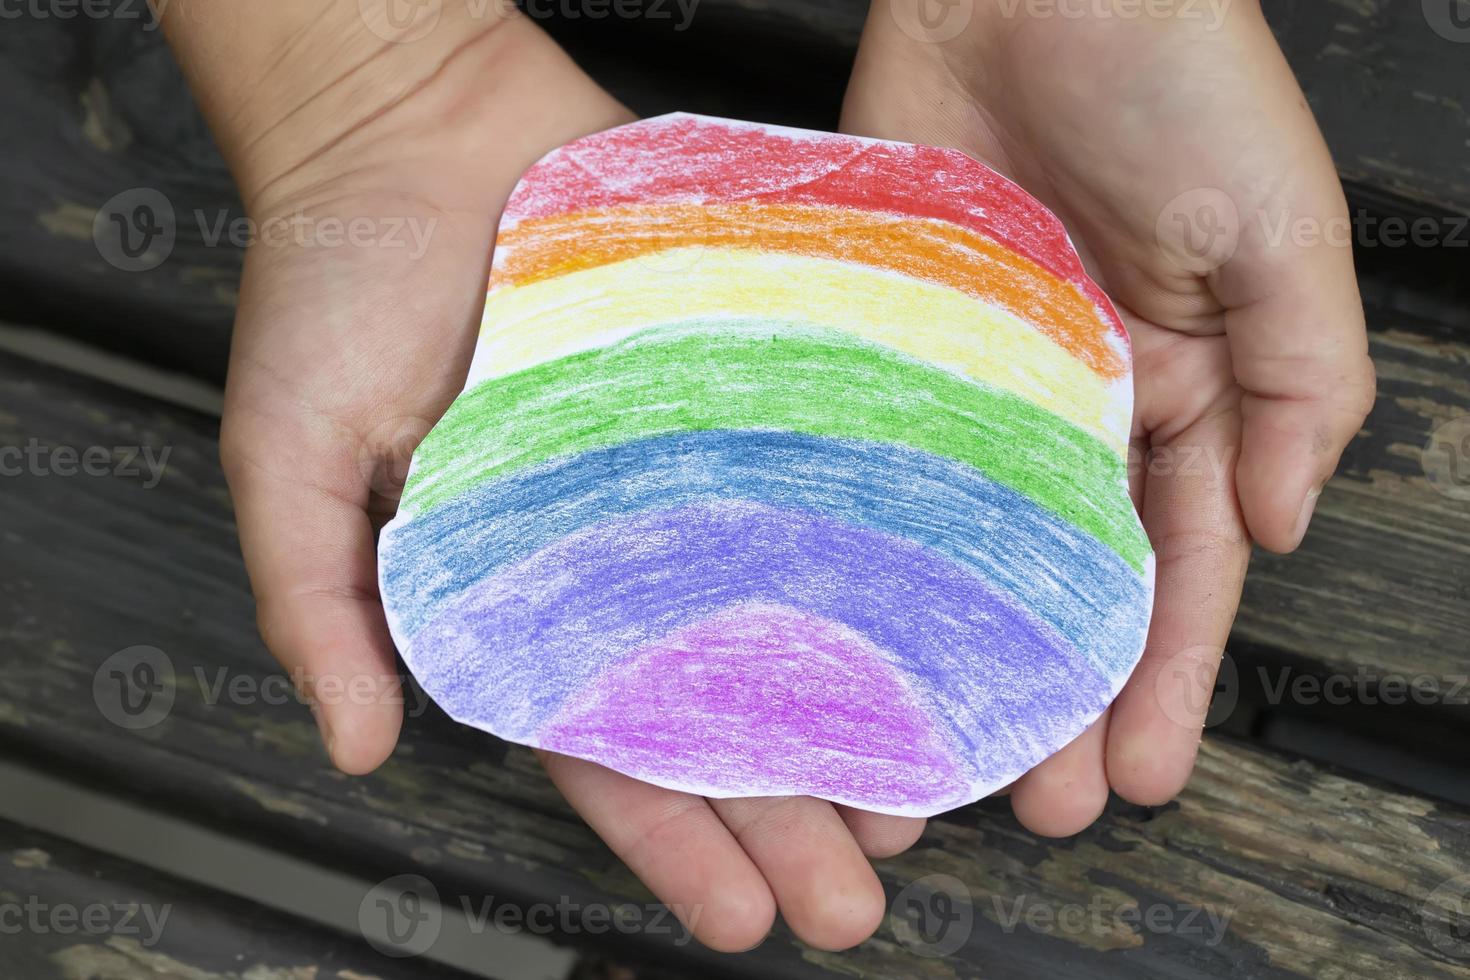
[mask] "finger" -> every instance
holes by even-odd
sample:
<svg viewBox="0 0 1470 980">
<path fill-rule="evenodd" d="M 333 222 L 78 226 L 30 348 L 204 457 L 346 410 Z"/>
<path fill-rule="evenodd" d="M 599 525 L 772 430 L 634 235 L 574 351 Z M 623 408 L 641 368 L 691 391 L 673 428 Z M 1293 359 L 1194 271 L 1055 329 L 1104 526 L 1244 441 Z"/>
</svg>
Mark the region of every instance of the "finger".
<svg viewBox="0 0 1470 980">
<path fill-rule="evenodd" d="M 1303 539 L 1320 495 L 1349 441 L 1357 434 L 1374 401 L 1375 383 L 1355 287 L 1347 280 L 1305 268 L 1298 274 L 1303 281 L 1317 280 L 1338 293 L 1332 302 L 1309 286 L 1269 297 L 1226 315 L 1236 375 L 1246 392 L 1241 407 L 1245 427 L 1237 479 L 1242 509 L 1251 534 L 1263 546 L 1279 552 L 1292 551 Z M 1352 297 L 1350 309 L 1341 299 L 1344 295 Z"/>
<path fill-rule="evenodd" d="M 864 854 L 871 859 L 880 859 L 894 856 L 907 850 L 918 841 L 928 822 L 923 818 L 888 815 L 839 805 L 836 810 Z"/>
<path fill-rule="evenodd" d="M 1293 262 L 1292 282 L 1225 314 L 1235 374 L 1246 393 L 1240 405 L 1245 426 L 1236 480 L 1243 512 L 1252 537 L 1270 550 L 1293 550 L 1304 536 L 1320 494 L 1348 442 L 1357 434 L 1374 401 L 1375 382 L 1348 250 L 1326 250 Z"/>
<path fill-rule="evenodd" d="M 373 770 L 391 754 L 402 722 L 402 692 L 394 650 L 378 596 L 373 532 L 351 438 L 330 423 L 253 417 L 242 406 L 227 407 L 221 458 L 234 502 L 244 558 L 256 599 L 258 626 L 268 647 L 309 701 L 331 760 L 346 773 L 361 774 Z"/>
<path fill-rule="evenodd" d="M 710 800 L 710 804 L 763 875 L 787 924 L 805 943 L 824 950 L 845 950 L 867 939 L 877 929 L 887 908 L 882 886 L 851 832 L 831 804 L 811 797 L 762 797 L 756 798 Z"/>
<path fill-rule="evenodd" d="M 1110 710 L 1106 750 L 1107 775 L 1112 788 L 1131 802 L 1153 805 L 1168 801 L 1184 786 L 1191 772 L 1219 661 L 1239 599 L 1250 547 L 1234 491 L 1231 464 L 1240 424 L 1232 405 L 1220 405 L 1154 449 L 1162 462 L 1149 468 L 1144 495 L 1143 520 L 1155 549 L 1156 581 L 1153 617 L 1143 658 Z"/>
<path fill-rule="evenodd" d="M 1011 794 L 1012 808 L 1019 822 L 1034 834 L 1050 837 L 1067 837 L 1086 829 L 1100 816 L 1106 805 L 1109 791 L 1105 755 L 1109 716 L 1105 713 L 1082 734 L 1021 777 L 1016 783 Z"/>
<path fill-rule="evenodd" d="M 1291 144 L 1296 167 L 1280 177 L 1278 191 L 1240 218 L 1240 243 L 1211 286 L 1223 306 L 1235 377 L 1247 393 L 1241 406 L 1244 423 L 1242 450 L 1236 477 L 1242 510 L 1251 535 L 1262 546 L 1277 551 L 1292 551 L 1303 538 L 1319 495 L 1349 441 L 1357 433 L 1374 400 L 1374 372 L 1369 356 L 1362 308 L 1353 267 L 1349 215 L 1333 163 L 1311 113 L 1280 53 L 1266 36 L 1264 43 L 1275 51 L 1270 68 L 1276 75 L 1276 104 L 1263 110 L 1275 116 L 1279 138 Z"/>
<path fill-rule="evenodd" d="M 681 921 L 700 942 L 718 951 L 733 952 L 752 948 L 766 936 L 773 924 L 777 905 L 761 873 L 703 798 L 646 784 L 587 761 L 542 751 L 537 753 L 556 786 L 599 836 Z"/>
</svg>

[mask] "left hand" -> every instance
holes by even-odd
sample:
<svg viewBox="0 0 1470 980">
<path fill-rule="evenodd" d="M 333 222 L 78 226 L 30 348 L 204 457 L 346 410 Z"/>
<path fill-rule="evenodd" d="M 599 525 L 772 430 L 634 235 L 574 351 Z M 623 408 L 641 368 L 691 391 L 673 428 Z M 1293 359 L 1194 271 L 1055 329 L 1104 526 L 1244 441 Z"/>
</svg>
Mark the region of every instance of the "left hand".
<svg viewBox="0 0 1470 980">
<path fill-rule="evenodd" d="M 1218 663 L 1237 607 L 1252 541 L 1277 552 L 1291 551 L 1301 542 L 1318 495 L 1374 401 L 1374 378 L 1347 236 L 1347 209 L 1333 164 L 1301 92 L 1254 0 L 1230 2 L 1216 23 L 1209 9 L 1185 4 L 1170 16 L 1062 15 L 1056 5 L 1029 15 L 1026 0 L 955 0 L 938 31 L 914 16 L 920 0 L 879 0 L 871 9 L 843 111 L 844 132 L 961 149 L 1015 180 L 1062 217 L 1091 275 L 1113 298 L 1130 331 L 1134 353 L 1135 413 L 1132 443 L 1150 465 L 1131 465 L 1134 495 L 1158 558 L 1154 617 L 1143 659 L 1114 705 L 1087 732 L 1013 784 L 1011 795 L 1016 816 L 1034 833 L 1061 836 L 1079 832 L 1100 815 L 1110 788 L 1137 804 L 1162 804 L 1182 790 L 1192 769 Z"/>
</svg>

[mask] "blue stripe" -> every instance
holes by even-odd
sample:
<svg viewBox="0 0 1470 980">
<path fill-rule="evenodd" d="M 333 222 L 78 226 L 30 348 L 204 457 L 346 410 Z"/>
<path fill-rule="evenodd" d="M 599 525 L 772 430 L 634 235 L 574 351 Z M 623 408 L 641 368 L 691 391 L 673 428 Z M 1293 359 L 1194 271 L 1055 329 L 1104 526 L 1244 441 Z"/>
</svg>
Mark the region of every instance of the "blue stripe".
<svg viewBox="0 0 1470 980">
<path fill-rule="evenodd" d="M 1143 644 L 1150 612 L 1144 581 L 1112 549 L 1018 493 L 989 480 L 973 468 L 905 447 L 766 431 L 706 431 L 660 437 L 593 451 L 484 484 L 432 511 L 386 528 L 381 543 L 384 596 L 408 637 L 477 582 L 572 533 L 617 516 L 720 499 L 741 499 L 816 512 L 840 522 L 898 535 L 972 569 L 1071 642 L 1105 676 L 1118 681 L 1131 669 Z"/>
</svg>

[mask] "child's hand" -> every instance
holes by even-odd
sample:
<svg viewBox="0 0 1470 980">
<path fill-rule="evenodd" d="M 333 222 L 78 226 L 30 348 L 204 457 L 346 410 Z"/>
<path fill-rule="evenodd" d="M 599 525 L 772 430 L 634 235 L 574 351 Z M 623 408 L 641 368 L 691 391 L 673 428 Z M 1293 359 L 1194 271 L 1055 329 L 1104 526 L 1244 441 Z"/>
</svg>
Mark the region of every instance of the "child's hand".
<svg viewBox="0 0 1470 980">
<path fill-rule="evenodd" d="M 1135 356 L 1134 491 L 1159 561 L 1154 619 L 1144 660 L 1108 714 L 1071 745 L 1018 780 L 1011 795 L 1018 818 L 1038 834 L 1068 835 L 1084 828 L 1101 812 L 1109 786 L 1135 803 L 1160 804 L 1181 790 L 1191 770 L 1217 665 L 1236 609 L 1252 540 L 1274 551 L 1292 551 L 1304 535 L 1316 496 L 1373 403 L 1374 379 L 1345 228 L 1347 213 L 1335 170 L 1305 101 L 1254 1 L 1235 0 L 1217 25 L 1208 4 L 1177 4 L 1172 16 L 1061 16 L 1081 5 L 959 0 L 938 20 L 917 17 L 919 0 L 878 0 L 872 8 L 844 109 L 843 128 L 851 133 L 960 148 L 1012 177 L 1061 215 L 1095 277 L 1118 304 L 1131 332 Z"/>
<path fill-rule="evenodd" d="M 528 21 L 459 18 L 457 5 L 445 2 L 440 22 L 419 40 L 394 44 L 365 29 L 353 0 L 324 6 L 281 0 L 242 5 L 226 0 L 174 0 L 164 23 L 234 170 L 263 240 L 248 250 L 232 349 L 221 446 L 265 641 L 284 667 L 308 689 L 336 682 L 346 695 L 316 697 L 316 713 L 334 763 L 351 774 L 371 771 L 392 752 L 401 722 L 394 653 L 377 592 L 374 527 L 391 516 L 411 448 L 460 392 L 478 330 L 496 221 L 516 178 L 541 154 L 575 137 L 631 119 Z M 591 825 L 703 942 L 721 950 L 748 948 L 766 936 L 778 907 L 795 933 L 815 946 L 841 948 L 862 941 L 875 929 L 885 909 L 883 891 L 866 857 L 896 853 L 916 840 L 924 821 L 862 814 L 810 798 L 715 801 L 660 789 L 581 761 L 544 755 L 551 777 Z M 359 244 L 334 244 L 357 220 Z"/>
</svg>

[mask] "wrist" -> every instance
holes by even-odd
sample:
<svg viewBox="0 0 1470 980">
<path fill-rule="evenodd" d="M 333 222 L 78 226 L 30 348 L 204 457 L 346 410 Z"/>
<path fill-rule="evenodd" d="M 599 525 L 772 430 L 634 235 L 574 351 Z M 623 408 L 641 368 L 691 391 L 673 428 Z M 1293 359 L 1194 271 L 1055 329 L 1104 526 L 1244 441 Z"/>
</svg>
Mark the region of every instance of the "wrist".
<svg viewBox="0 0 1470 980">
<path fill-rule="evenodd" d="M 547 149 L 582 133 L 623 121 L 624 111 L 569 62 L 559 48 L 504 0 L 481 3 L 456 0 L 418 4 L 408 22 L 385 21 L 389 0 L 330 0 L 316 8 L 290 0 L 261 0 L 245 6 L 230 0 L 173 0 L 163 24 L 252 215 L 268 214 L 351 172 L 369 182 L 376 172 L 389 185 L 405 183 L 416 163 L 423 169 L 445 153 L 483 162 L 483 186 L 511 186 L 521 170 Z M 454 196 L 474 188 L 444 188 L 454 207 Z"/>
</svg>

